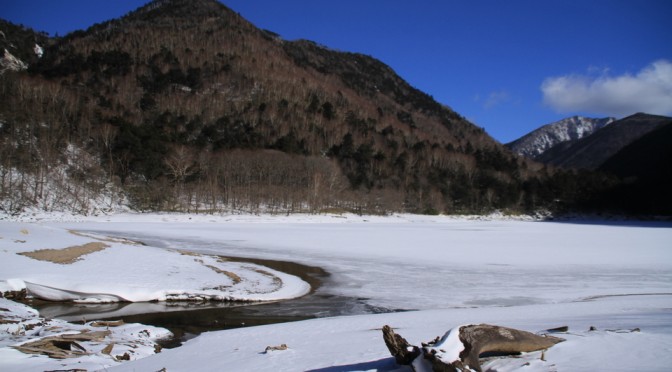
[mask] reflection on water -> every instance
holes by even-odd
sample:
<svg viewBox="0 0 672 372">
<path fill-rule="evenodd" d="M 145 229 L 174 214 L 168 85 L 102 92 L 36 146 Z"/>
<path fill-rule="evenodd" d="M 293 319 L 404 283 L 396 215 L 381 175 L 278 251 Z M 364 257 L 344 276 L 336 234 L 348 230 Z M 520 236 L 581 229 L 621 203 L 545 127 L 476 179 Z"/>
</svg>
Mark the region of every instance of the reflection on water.
<svg viewBox="0 0 672 372">
<path fill-rule="evenodd" d="M 193 310 L 147 313 L 121 317 L 125 322 L 147 324 L 169 329 L 174 335 L 173 339 L 161 343 L 163 347 L 177 347 L 183 342 L 204 332 L 250 326 L 263 325 L 308 319 L 312 316 L 286 316 L 265 314 L 261 312 L 257 314 L 251 313 L 246 309 L 256 306 L 239 306 L 237 307 L 218 307 Z"/>
<path fill-rule="evenodd" d="M 311 285 L 312 291 L 307 295 L 300 298 L 285 301 L 266 303 L 182 302 L 111 303 L 107 304 L 87 304 L 63 303 L 32 300 L 29 305 L 37 309 L 43 317 L 58 318 L 73 322 L 109 319 L 122 319 L 128 323 L 141 323 L 165 328 L 173 332 L 174 338 L 163 343 L 163 347 L 174 347 L 202 332 L 302 320 L 319 317 L 387 312 L 392 310 L 367 305 L 366 299 L 337 296 L 321 293 L 320 288 L 324 280 L 328 280 L 329 274 L 321 268 L 283 261 L 241 258 L 228 258 L 232 260 L 257 264 L 300 277 Z"/>
</svg>

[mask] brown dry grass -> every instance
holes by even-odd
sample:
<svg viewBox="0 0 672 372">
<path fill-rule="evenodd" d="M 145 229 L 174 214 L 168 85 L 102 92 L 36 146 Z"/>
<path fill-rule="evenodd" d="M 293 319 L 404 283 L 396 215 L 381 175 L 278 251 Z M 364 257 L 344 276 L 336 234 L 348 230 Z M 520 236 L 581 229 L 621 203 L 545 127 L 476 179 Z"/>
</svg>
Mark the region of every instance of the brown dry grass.
<svg viewBox="0 0 672 372">
<path fill-rule="evenodd" d="M 275 275 L 269 272 L 262 269 L 254 269 L 254 271 L 260 274 L 268 277 L 272 279 L 274 284 L 278 286 L 281 286 L 283 283 L 281 279 Z"/>
<path fill-rule="evenodd" d="M 182 255 L 189 256 L 197 257 L 201 257 L 201 255 L 195 252 L 188 251 L 182 250 L 175 250 L 178 252 Z"/>
<path fill-rule="evenodd" d="M 231 279 L 234 285 L 239 284 L 242 280 L 240 276 L 233 272 L 224 270 L 212 265 L 205 264 L 205 262 L 201 259 L 196 258 L 194 261 L 201 264 L 206 267 L 216 272 L 216 273 L 225 275 Z M 200 257 L 201 255 L 195 252 L 183 251 L 177 251 L 184 255 L 191 256 Z M 219 257 L 221 258 L 217 258 L 218 262 L 223 262 L 227 261 L 227 259 Z"/>
<path fill-rule="evenodd" d="M 46 261 L 59 264 L 71 264 L 81 259 L 82 256 L 95 252 L 104 250 L 110 246 L 101 242 L 92 242 L 81 245 L 68 247 L 61 249 L 44 249 L 28 252 L 17 253 L 37 260 Z"/>
<path fill-rule="evenodd" d="M 243 280 L 237 274 L 232 272 L 220 269 L 214 266 L 205 264 L 204 266 L 209 268 L 214 271 L 220 274 L 226 275 L 228 277 L 232 280 L 234 285 L 239 283 Z"/>
</svg>

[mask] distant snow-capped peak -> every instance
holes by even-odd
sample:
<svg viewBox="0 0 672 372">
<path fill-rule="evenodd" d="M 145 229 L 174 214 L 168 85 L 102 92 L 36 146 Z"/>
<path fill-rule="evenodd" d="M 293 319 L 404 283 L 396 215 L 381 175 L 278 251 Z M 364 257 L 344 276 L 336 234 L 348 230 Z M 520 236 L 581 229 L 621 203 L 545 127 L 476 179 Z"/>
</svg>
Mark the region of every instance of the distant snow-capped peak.
<svg viewBox="0 0 672 372">
<path fill-rule="evenodd" d="M 536 158 L 549 149 L 563 142 L 578 140 L 591 134 L 616 120 L 613 118 L 588 118 L 580 116 L 574 116 L 556 122 L 545 125 L 506 145 L 513 151 L 521 155 L 532 158 Z"/>
</svg>

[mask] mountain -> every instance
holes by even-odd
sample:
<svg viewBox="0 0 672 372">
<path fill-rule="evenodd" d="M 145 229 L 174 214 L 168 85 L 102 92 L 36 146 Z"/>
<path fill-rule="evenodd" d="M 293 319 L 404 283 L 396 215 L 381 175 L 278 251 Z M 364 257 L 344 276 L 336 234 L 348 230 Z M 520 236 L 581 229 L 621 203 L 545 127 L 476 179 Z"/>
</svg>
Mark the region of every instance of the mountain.
<svg viewBox="0 0 672 372">
<path fill-rule="evenodd" d="M 12 214 L 33 208 L 95 213 L 126 203 L 135 209 L 198 212 L 263 212 L 278 213 L 340 211 L 363 213 L 411 212 L 416 213 L 481 213 L 497 209 L 528 212 L 540 209 L 579 208 L 608 187 L 596 176 L 557 170 L 518 156 L 458 114 L 412 86 L 381 61 L 367 55 L 337 51 L 307 40 L 288 41 L 273 32 L 259 29 L 216 0 L 156 0 L 124 16 L 55 39 L 15 25 L 1 23 L 8 42 L 17 48 L 10 53 L 28 67 L 5 71 L 0 78 L 0 196 L 0 209 Z M 39 57 L 35 43 L 44 49 Z"/>
<path fill-rule="evenodd" d="M 629 144 L 608 159 L 599 167 L 600 171 L 616 175 L 625 182 L 613 191 L 609 199 L 621 201 L 623 208 L 633 213 L 640 213 L 644 211 L 655 214 L 665 214 L 672 210 L 672 151 L 672 117 L 655 129 Z"/>
<path fill-rule="evenodd" d="M 598 119 L 579 116 L 575 116 L 545 125 L 531 132 L 516 140 L 504 145 L 513 151 L 521 155 L 529 158 L 536 159 L 548 150 L 562 143 L 565 145 L 573 143 L 582 138 L 587 136 L 609 124 L 615 120 L 614 118 L 602 118 Z"/>
<path fill-rule="evenodd" d="M 104 191 L 116 186 L 128 195 L 135 209 L 222 210 L 236 209 L 282 211 L 338 209 L 375 212 L 394 211 L 433 212 L 481 211 L 496 208 L 521 208 L 542 202 L 524 183 L 537 178 L 535 166 L 515 155 L 458 114 L 407 83 L 383 62 L 362 54 L 336 51 L 306 40 L 287 41 L 272 32 L 259 29 L 222 4 L 213 0 L 156 0 L 122 17 L 46 42 L 42 58 L 30 60 L 28 70 L 4 75 L 0 89 L 1 109 L 0 166 L 14 178 L 4 180 L 5 195 L 22 195 L 24 206 L 46 198 L 46 182 Z"/>
<path fill-rule="evenodd" d="M 537 158 L 539 161 L 567 168 L 596 169 L 608 159 L 626 146 L 648 133 L 658 128 L 671 120 L 667 117 L 639 113 L 616 121 L 592 134 L 566 146 L 557 146 L 547 151 Z"/>
<path fill-rule="evenodd" d="M 609 172 L 623 178 L 654 178 L 660 176 L 668 177 L 672 172 L 672 133 L 672 118 L 668 118 L 668 120 L 660 125 L 655 129 L 624 147 L 614 155 L 607 159 L 599 168 L 599 170 Z"/>
</svg>

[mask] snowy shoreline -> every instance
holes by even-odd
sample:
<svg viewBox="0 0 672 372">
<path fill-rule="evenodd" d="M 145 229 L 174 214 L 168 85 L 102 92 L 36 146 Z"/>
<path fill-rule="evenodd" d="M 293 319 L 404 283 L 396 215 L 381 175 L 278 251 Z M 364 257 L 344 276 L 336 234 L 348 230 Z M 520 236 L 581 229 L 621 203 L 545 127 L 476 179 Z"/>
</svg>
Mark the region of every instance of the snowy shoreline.
<svg viewBox="0 0 672 372">
<path fill-rule="evenodd" d="M 158 271 L 129 270 L 136 284 L 135 294 L 165 291 L 166 283 L 157 286 L 155 278 L 168 279 L 171 265 L 198 277 L 199 286 L 220 274 L 204 265 L 222 264 L 201 258 L 221 255 L 291 261 L 324 268 L 332 274 L 329 284 L 319 290 L 324 294 L 361 298 L 374 307 L 416 309 L 420 311 L 330 318 L 207 333 L 187 342 L 184 346 L 136 361 L 121 363 L 111 360 L 90 369 L 112 368 L 123 370 L 192 370 L 195 362 L 187 357 L 199 349 L 199 365 L 209 369 L 270 370 L 400 370 L 383 345 L 378 329 L 385 324 L 404 328 L 403 334 L 416 343 L 429 340 L 458 324 L 488 322 L 534 332 L 560 325 L 570 325 L 569 341 L 547 351 L 544 362 L 526 355 L 527 370 L 607 370 L 618 366 L 661 371 L 672 362 L 672 312 L 672 270 L 672 224 L 664 222 L 583 221 L 567 222 L 540 222 L 532 218 L 512 219 L 508 217 L 467 218 L 405 215 L 379 216 L 333 215 L 293 215 L 289 216 L 137 214 L 85 217 L 34 215 L 31 221 L 0 221 L 0 242 L 9 246 L 26 246 L 33 250 L 57 246 L 83 245 L 85 237 L 68 234 L 68 230 L 93 231 L 101 235 L 139 237 L 152 246 L 148 248 L 161 259 Z M 98 260 L 94 256 L 104 256 L 120 243 L 110 243 L 113 247 L 88 255 L 88 259 L 70 264 L 80 266 L 85 276 L 110 266 L 134 266 L 138 262 Z M 488 362 L 493 369 L 514 370 L 522 367 L 522 360 L 503 359 Z M 174 252 L 186 252 L 189 263 L 167 260 Z M 287 344 L 289 349 L 263 353 L 266 346 Z M 52 275 L 49 280 L 66 282 L 67 270 Z M 640 327 L 639 333 L 619 333 L 606 330 L 629 330 Z M 9 368 L 13 357 L 3 358 L 0 366 Z M 33 357 L 34 371 L 45 357 Z M 205 267 L 204 276 L 193 270 L 193 265 Z M 600 332 L 587 334 L 589 326 L 596 326 Z M 11 253 L 11 260 L 30 259 Z M 2 355 L 16 355 L 2 347 Z M 22 228 L 36 233 L 21 234 Z M 66 241 L 54 238 L 65 234 Z M 139 247 L 126 247 L 131 253 Z"/>
<path fill-rule="evenodd" d="M 52 301 L 70 301 L 82 303 L 175 301 L 273 301 L 303 296 L 310 291 L 310 286 L 296 277 L 257 265 L 226 260 L 221 257 L 177 250 L 169 250 L 139 245 L 129 240 L 112 238 L 102 235 L 80 232 L 76 230 L 53 228 L 32 224 L 28 227 L 15 223 L 2 223 L 2 236 L 6 242 L 0 265 L 5 280 L 0 282 L 0 291 L 25 289 L 36 298 Z M 78 251 L 74 257 L 70 257 L 72 250 Z M 94 244 L 97 249 L 87 248 Z M 64 262 L 63 256 L 69 257 Z"/>
</svg>

